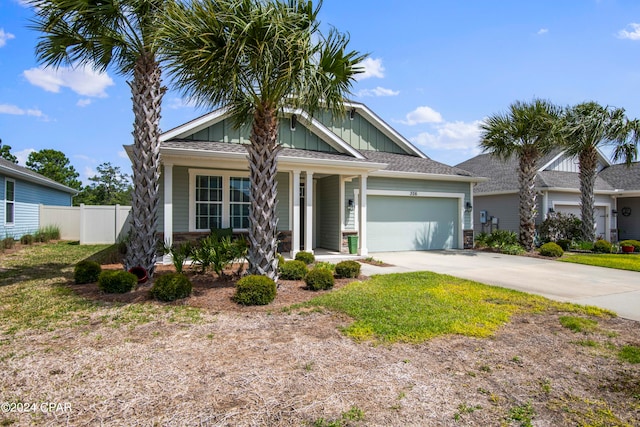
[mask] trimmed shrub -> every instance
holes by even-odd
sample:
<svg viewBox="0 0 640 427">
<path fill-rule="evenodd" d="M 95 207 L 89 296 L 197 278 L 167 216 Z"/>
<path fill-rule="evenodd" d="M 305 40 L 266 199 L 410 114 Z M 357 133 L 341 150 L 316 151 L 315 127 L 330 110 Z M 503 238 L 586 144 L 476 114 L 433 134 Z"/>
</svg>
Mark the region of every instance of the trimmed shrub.
<svg viewBox="0 0 640 427">
<path fill-rule="evenodd" d="M 539 250 L 540 255 L 556 258 L 562 256 L 564 252 L 561 246 L 553 242 L 549 242 L 541 246 Z"/>
<path fill-rule="evenodd" d="M 100 264 L 94 261 L 86 260 L 78 262 L 74 268 L 74 279 L 76 284 L 81 284 L 92 283 L 97 282 L 102 271 Z"/>
<path fill-rule="evenodd" d="M 98 279 L 98 285 L 99 289 L 106 293 L 125 293 L 130 291 L 135 287 L 138 282 L 137 276 L 124 270 L 107 270 L 101 272 Z"/>
<path fill-rule="evenodd" d="M 335 272 L 338 278 L 357 278 L 360 274 L 361 266 L 358 262 L 351 260 L 343 261 L 338 263 L 335 267 Z"/>
<path fill-rule="evenodd" d="M 328 262 L 316 262 L 313 267 L 315 269 L 323 269 L 331 272 L 331 274 L 334 274 L 335 270 L 335 264 Z"/>
<path fill-rule="evenodd" d="M 621 246 L 633 246 L 634 248 L 634 252 L 640 252 L 640 241 L 636 240 L 626 240 L 619 242 L 620 247 Z"/>
<path fill-rule="evenodd" d="M 315 260 L 315 256 L 311 253 L 303 251 L 301 251 L 295 254 L 295 260 L 302 261 L 307 265 L 312 264 Z"/>
<path fill-rule="evenodd" d="M 276 296 L 276 285 L 274 281 L 266 276 L 256 275 L 249 275 L 244 277 L 236 282 L 236 293 L 232 299 L 237 303 L 243 305 L 264 305 L 268 304 L 274 300 Z"/>
<path fill-rule="evenodd" d="M 282 266 L 285 262 L 285 259 L 283 255 L 279 253 L 277 253 L 278 265 L 278 266 Z"/>
<path fill-rule="evenodd" d="M 567 239 L 559 239 L 556 243 L 561 247 L 563 251 L 568 251 L 571 245 L 571 240 Z"/>
<path fill-rule="evenodd" d="M 167 302 L 188 297 L 192 291 L 192 284 L 186 276 L 180 273 L 174 272 L 176 273 L 170 273 L 157 277 L 150 291 L 151 295 L 156 299 Z"/>
<path fill-rule="evenodd" d="M 328 270 L 315 268 L 309 271 L 304 280 L 308 288 L 315 291 L 320 290 L 324 290 L 331 289 L 334 285 L 334 279 L 333 274 Z"/>
<path fill-rule="evenodd" d="M 307 266 L 304 261 L 296 260 L 287 261 L 279 267 L 280 274 L 280 278 L 286 280 L 301 280 L 305 277 L 308 272 Z"/>
<path fill-rule="evenodd" d="M 29 234 L 24 234 L 20 239 L 20 243 L 24 245 L 29 245 L 33 244 L 34 240 L 34 239 L 33 235 Z"/>
<path fill-rule="evenodd" d="M 599 239 L 594 243 L 593 248 L 593 252 L 600 253 L 611 253 L 612 246 L 611 243 L 603 239 Z"/>
</svg>

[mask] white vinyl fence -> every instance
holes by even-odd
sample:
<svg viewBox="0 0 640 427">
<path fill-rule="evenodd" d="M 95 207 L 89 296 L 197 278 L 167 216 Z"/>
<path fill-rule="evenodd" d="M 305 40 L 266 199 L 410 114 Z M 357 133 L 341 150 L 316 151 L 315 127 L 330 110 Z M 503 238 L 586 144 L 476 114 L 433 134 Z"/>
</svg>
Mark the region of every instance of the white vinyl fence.
<svg viewBox="0 0 640 427">
<path fill-rule="evenodd" d="M 112 206 L 81 205 L 76 207 L 52 206 L 40 205 L 40 228 L 50 225 L 57 226 L 60 230 L 62 240 L 79 240 L 81 244 L 108 244 L 115 243 L 125 238 L 130 228 L 130 222 L 131 206 L 116 205 Z"/>
</svg>

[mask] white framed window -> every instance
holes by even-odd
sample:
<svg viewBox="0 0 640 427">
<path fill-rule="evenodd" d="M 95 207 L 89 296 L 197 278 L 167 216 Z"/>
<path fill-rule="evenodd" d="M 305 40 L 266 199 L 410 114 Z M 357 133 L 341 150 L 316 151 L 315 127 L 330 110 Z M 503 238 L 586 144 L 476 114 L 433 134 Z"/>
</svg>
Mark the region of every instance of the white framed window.
<svg viewBox="0 0 640 427">
<path fill-rule="evenodd" d="M 250 181 L 247 173 L 238 171 L 231 171 L 196 169 L 189 169 L 189 231 L 205 231 L 215 228 L 231 228 L 240 231 L 249 229 L 250 189 Z"/>
<path fill-rule="evenodd" d="M 15 181 L 7 178 L 5 180 L 5 225 L 13 225 L 15 220 Z"/>
</svg>

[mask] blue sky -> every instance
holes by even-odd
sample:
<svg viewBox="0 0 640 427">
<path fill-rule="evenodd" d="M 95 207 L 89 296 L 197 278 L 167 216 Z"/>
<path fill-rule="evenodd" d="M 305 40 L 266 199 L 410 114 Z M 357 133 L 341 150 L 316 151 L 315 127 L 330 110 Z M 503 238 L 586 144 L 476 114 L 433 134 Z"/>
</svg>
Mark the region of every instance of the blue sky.
<svg viewBox="0 0 640 427">
<path fill-rule="evenodd" d="M 543 98 L 563 106 L 594 100 L 602 104 L 626 108 L 629 118 L 640 118 L 640 2 L 635 0 L 442 0 L 324 0 L 321 21 L 351 35 L 351 48 L 371 54 L 365 65 L 367 71 L 354 86 L 352 99 L 365 104 L 433 159 L 453 165 L 478 154 L 479 123 L 489 115 L 505 111 L 511 102 Z M 0 140 L 11 147 L 23 166 L 29 151 L 51 148 L 65 152 L 85 185 L 99 163 L 110 162 L 129 174 L 131 165 L 121 146 L 131 143 L 132 115 L 129 88 L 124 78 L 110 70 L 101 74 L 85 69 L 45 69 L 35 60 L 34 49 L 38 34 L 26 27 L 32 11 L 18 0 L 0 0 Z M 177 92 L 170 90 L 164 98 L 161 128 L 167 131 L 207 111 L 190 107 Z"/>
</svg>

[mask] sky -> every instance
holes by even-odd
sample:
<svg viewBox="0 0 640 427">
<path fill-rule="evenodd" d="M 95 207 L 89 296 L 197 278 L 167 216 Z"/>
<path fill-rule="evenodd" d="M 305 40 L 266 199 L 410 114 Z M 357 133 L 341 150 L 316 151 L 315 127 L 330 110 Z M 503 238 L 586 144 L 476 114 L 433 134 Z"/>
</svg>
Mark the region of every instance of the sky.
<svg viewBox="0 0 640 427">
<path fill-rule="evenodd" d="M 364 0 L 324 0 L 320 17 L 325 33 L 331 26 L 350 35 L 350 48 L 370 55 L 363 64 L 365 71 L 354 84 L 350 99 L 363 103 L 431 158 L 453 166 L 478 154 L 479 124 L 489 116 L 505 112 L 512 102 L 543 98 L 563 107 L 589 101 L 625 109 L 629 118 L 640 118 L 640 2 L 635 0 Z M 0 137 L 24 166 L 29 152 L 50 148 L 61 151 L 68 157 L 86 186 L 100 164 L 107 162 L 120 167 L 122 172 L 131 174 L 131 166 L 122 146 L 132 144 L 132 122 L 131 95 L 127 80 L 110 69 L 101 74 L 88 68 L 46 68 L 39 64 L 34 53 L 39 34 L 27 27 L 33 11 L 21 0 L 0 0 Z M 208 112 L 204 109 L 196 109 L 165 81 L 169 91 L 164 95 L 161 128 L 166 131 Z"/>
</svg>

